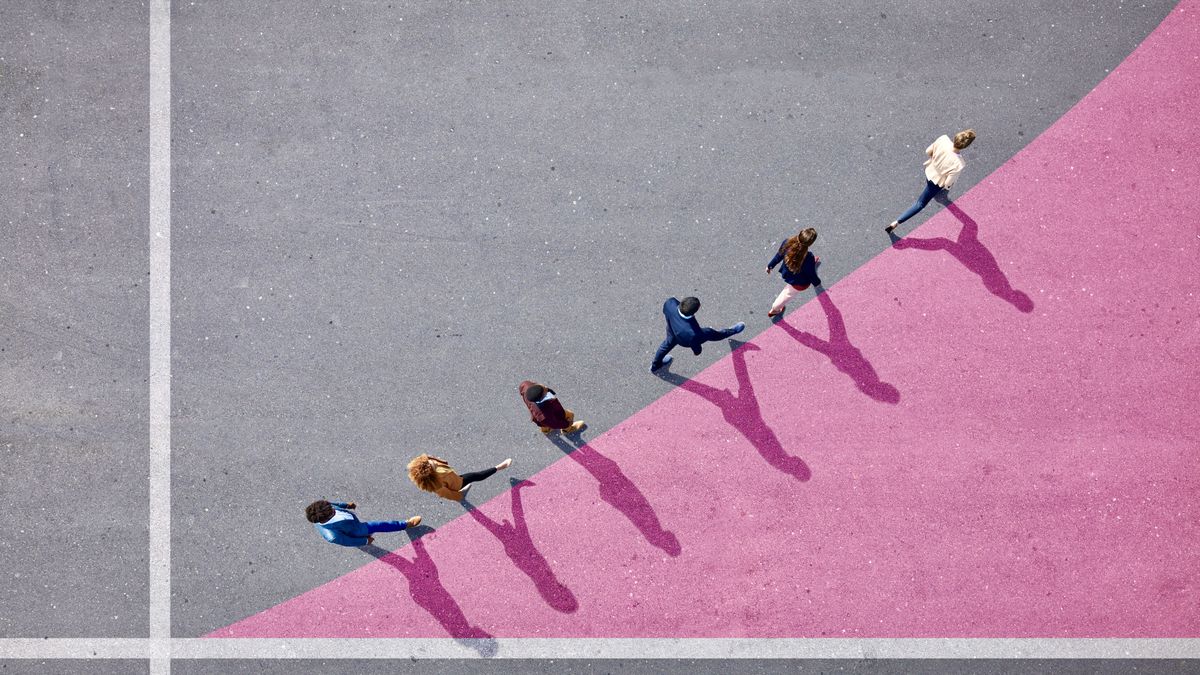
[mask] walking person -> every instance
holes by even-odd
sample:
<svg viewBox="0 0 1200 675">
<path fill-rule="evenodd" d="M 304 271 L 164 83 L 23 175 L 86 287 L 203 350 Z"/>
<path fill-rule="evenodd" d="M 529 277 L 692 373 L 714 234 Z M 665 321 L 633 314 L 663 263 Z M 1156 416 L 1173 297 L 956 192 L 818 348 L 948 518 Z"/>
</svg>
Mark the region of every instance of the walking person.
<svg viewBox="0 0 1200 675">
<path fill-rule="evenodd" d="M 952 187 L 966 164 L 959 153 L 970 145 L 977 138 L 974 130 L 968 129 L 955 134 L 953 141 L 946 135 L 939 136 L 926 150 L 927 159 L 924 163 L 926 180 L 924 190 L 910 208 L 884 229 L 889 233 L 893 232 L 897 226 L 921 211 L 932 199 Z"/>
<path fill-rule="evenodd" d="M 709 327 L 701 327 L 694 316 L 701 306 L 697 298 L 688 296 L 681 301 L 673 297 L 669 298 L 663 305 L 663 312 L 666 322 L 666 337 L 660 345 L 649 368 L 651 373 L 672 362 L 674 358 L 667 353 L 678 344 L 690 348 L 696 356 L 702 353 L 702 344 L 706 342 L 722 340 L 742 332 L 746 325 L 741 321 L 724 330 L 719 330 Z"/>
<path fill-rule="evenodd" d="M 490 477 L 498 471 L 508 468 L 514 462 L 510 457 L 494 467 L 479 471 L 460 475 L 453 470 L 445 460 L 426 454 L 421 454 L 408 463 L 408 474 L 413 483 L 423 490 L 453 501 L 462 501 L 472 484 Z"/>
<path fill-rule="evenodd" d="M 798 293 L 807 289 L 812 285 L 823 285 L 816 272 L 816 267 L 820 260 L 809 249 L 818 237 L 814 228 L 806 228 L 796 235 L 785 240 L 766 267 L 766 271 L 769 276 L 776 265 L 780 265 L 780 273 L 786 285 L 776 298 L 767 316 L 772 317 L 781 315 L 787 302 Z"/>
<path fill-rule="evenodd" d="M 531 421 L 539 426 L 541 433 L 548 434 L 554 430 L 559 430 L 563 433 L 570 434 L 576 433 L 587 427 L 586 423 L 582 421 L 576 421 L 574 412 L 564 408 L 554 391 L 544 385 L 527 380 L 520 383 L 519 392 L 523 401 L 529 410 Z"/>
<path fill-rule="evenodd" d="M 356 503 L 332 502 L 317 499 L 306 507 L 306 517 L 309 522 L 313 523 L 319 534 L 328 542 L 346 547 L 360 547 L 373 543 L 375 533 L 401 531 L 421 524 L 421 516 L 414 516 L 404 521 L 360 521 L 354 511 Z"/>
</svg>

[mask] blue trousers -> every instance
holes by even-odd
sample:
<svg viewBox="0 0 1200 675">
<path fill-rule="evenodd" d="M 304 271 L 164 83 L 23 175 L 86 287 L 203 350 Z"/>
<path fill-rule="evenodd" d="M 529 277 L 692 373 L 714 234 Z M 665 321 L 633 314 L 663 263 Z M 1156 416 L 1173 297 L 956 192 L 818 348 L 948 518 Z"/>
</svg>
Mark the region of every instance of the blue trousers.
<svg viewBox="0 0 1200 675">
<path fill-rule="evenodd" d="M 674 334 L 668 330 L 667 336 L 661 344 L 656 352 L 652 365 L 657 368 L 662 365 L 662 360 L 670 350 L 679 344 Z M 722 340 L 737 334 L 737 331 L 730 329 L 719 330 L 709 327 L 701 328 L 701 338 L 700 343 L 712 341 L 717 341 Z"/>
<path fill-rule="evenodd" d="M 392 520 L 394 521 L 365 521 L 364 523 L 368 529 L 368 536 L 380 532 L 393 532 L 405 530 L 408 524 L 404 521 Z"/>
<path fill-rule="evenodd" d="M 922 210 L 935 197 L 944 189 L 927 179 L 925 187 L 921 194 L 908 210 L 896 219 L 898 223 L 903 223 Z"/>
</svg>

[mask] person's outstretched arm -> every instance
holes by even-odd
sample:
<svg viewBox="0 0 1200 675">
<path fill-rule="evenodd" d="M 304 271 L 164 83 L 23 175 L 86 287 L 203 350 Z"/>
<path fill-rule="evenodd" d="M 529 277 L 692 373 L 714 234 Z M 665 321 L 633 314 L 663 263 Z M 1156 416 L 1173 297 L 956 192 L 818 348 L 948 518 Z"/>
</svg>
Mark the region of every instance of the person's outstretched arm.
<svg viewBox="0 0 1200 675">
<path fill-rule="evenodd" d="M 773 270 L 773 268 L 781 262 L 783 258 L 783 247 L 782 244 L 768 264 L 766 270 L 769 275 Z"/>
</svg>

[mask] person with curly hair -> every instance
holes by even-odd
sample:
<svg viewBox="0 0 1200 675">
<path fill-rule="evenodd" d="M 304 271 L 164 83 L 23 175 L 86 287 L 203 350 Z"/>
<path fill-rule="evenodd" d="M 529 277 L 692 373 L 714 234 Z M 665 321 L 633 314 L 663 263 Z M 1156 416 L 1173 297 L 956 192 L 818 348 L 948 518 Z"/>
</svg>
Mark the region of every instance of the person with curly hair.
<svg viewBox="0 0 1200 675">
<path fill-rule="evenodd" d="M 780 273 L 786 285 L 776 298 L 767 316 L 774 317 L 783 313 L 786 303 L 799 292 L 806 290 L 811 285 L 821 286 L 821 281 L 816 274 L 816 267 L 820 259 L 808 250 L 818 237 L 814 228 L 806 228 L 796 235 L 785 240 L 767 266 L 765 271 L 769 276 L 776 265 L 780 265 Z"/>
<path fill-rule="evenodd" d="M 519 388 L 519 394 L 530 412 L 531 421 L 539 426 L 541 433 L 548 434 L 555 430 L 559 430 L 566 435 L 576 433 L 587 427 L 584 421 L 576 421 L 574 412 L 564 408 L 554 391 L 544 385 L 528 380 L 520 383 Z"/>
<path fill-rule="evenodd" d="M 745 324 L 741 321 L 728 328 L 720 330 L 709 327 L 701 327 L 694 316 L 702 304 L 697 298 L 688 296 L 681 301 L 672 296 L 664 304 L 662 309 L 666 322 L 666 337 L 660 345 L 649 368 L 649 372 L 654 373 L 664 366 L 669 365 L 674 359 L 667 353 L 677 345 L 682 345 L 691 349 L 695 355 L 701 355 L 704 342 L 723 340 L 741 332 L 745 329 Z"/>
<path fill-rule="evenodd" d="M 922 210 L 932 199 L 951 188 L 966 165 L 958 153 L 972 144 L 976 137 L 975 130 L 968 129 L 955 134 L 953 141 L 946 135 L 939 136 L 926 150 L 925 173 L 927 180 L 923 191 L 910 208 L 884 229 L 890 234 L 898 226 Z"/>
<path fill-rule="evenodd" d="M 360 521 L 354 511 L 356 503 L 332 502 L 325 500 L 317 500 L 308 505 L 305 510 L 307 520 L 313 524 L 320 535 L 328 542 L 346 547 L 360 547 L 373 543 L 375 533 L 401 531 L 421 524 L 421 516 L 413 516 L 404 521 Z"/>
<path fill-rule="evenodd" d="M 509 458 L 495 466 L 484 470 L 459 475 L 445 460 L 426 454 L 421 454 L 408 463 L 408 474 L 412 482 L 424 491 L 434 493 L 444 498 L 461 502 L 473 483 L 486 479 L 494 474 L 511 466 L 513 460 Z"/>
</svg>

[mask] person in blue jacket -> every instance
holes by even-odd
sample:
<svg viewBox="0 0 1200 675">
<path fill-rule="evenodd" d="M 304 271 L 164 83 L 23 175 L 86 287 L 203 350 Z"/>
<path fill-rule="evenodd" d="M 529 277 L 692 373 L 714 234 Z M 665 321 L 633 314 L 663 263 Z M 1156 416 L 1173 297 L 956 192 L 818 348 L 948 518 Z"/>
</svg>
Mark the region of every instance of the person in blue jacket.
<svg viewBox="0 0 1200 675">
<path fill-rule="evenodd" d="M 313 524 L 318 532 L 326 541 L 343 546 L 358 547 L 373 543 L 375 533 L 400 531 L 419 525 L 422 520 L 420 516 L 414 516 L 404 521 L 360 521 L 353 511 L 356 507 L 356 503 L 332 502 L 317 499 L 306 507 L 306 519 Z"/>
<path fill-rule="evenodd" d="M 697 355 L 701 354 L 703 342 L 722 340 L 742 332 L 746 325 L 740 321 L 727 329 L 719 330 L 709 327 L 701 327 L 694 316 L 700 307 L 700 301 L 694 297 L 686 297 L 681 301 L 671 296 L 663 305 L 663 313 L 666 320 L 666 337 L 657 350 L 649 370 L 652 374 L 662 367 L 672 362 L 673 358 L 668 353 L 675 345 L 682 345 L 689 348 Z"/>
<path fill-rule="evenodd" d="M 817 238 L 817 231 L 811 227 L 784 241 L 766 268 L 766 272 L 769 276 L 776 265 L 780 265 L 780 273 L 786 285 L 776 298 L 767 316 L 772 317 L 781 315 L 787 302 L 798 293 L 807 289 L 811 285 L 821 286 L 822 282 L 817 276 L 816 267 L 820 259 L 810 252 L 810 248 Z"/>
</svg>

